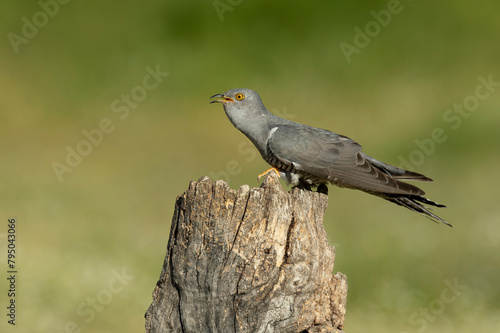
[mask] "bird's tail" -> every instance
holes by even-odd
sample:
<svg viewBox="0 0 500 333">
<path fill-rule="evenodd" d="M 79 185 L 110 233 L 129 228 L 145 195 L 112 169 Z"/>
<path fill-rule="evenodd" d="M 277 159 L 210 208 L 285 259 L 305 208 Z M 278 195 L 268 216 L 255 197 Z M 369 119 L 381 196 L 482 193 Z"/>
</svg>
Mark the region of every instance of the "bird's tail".
<svg viewBox="0 0 500 333">
<path fill-rule="evenodd" d="M 418 195 L 412 195 L 396 194 L 384 193 L 381 197 L 387 200 L 409 209 L 413 211 L 421 214 L 433 221 L 437 223 L 441 222 L 451 227 L 453 227 L 452 225 L 433 213 L 431 208 L 427 207 L 422 204 L 424 204 L 436 207 L 446 207 L 446 206 L 435 202 L 428 199 L 422 196 Z"/>
</svg>

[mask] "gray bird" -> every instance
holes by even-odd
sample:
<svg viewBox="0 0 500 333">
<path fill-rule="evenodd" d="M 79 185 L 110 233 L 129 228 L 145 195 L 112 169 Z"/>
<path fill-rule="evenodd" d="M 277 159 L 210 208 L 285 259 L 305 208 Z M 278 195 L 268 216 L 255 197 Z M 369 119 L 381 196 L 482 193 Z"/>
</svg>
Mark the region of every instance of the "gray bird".
<svg viewBox="0 0 500 333">
<path fill-rule="evenodd" d="M 222 94 L 217 94 L 211 97 L 211 103 L 222 103 L 226 114 L 233 125 L 249 138 L 256 147 L 263 158 L 272 168 L 259 176 L 259 178 L 271 171 L 275 171 L 292 185 L 307 188 L 314 186 L 325 189 L 328 182 L 341 187 L 360 190 L 387 200 L 426 216 L 435 222 L 439 221 L 449 226 L 450 224 L 433 213 L 425 204 L 437 207 L 446 207 L 424 197 L 424 191 L 417 187 L 401 180 L 405 180 L 431 182 L 431 179 L 421 174 L 396 167 L 377 160 L 363 153 L 359 144 L 348 137 L 326 130 L 309 126 L 278 117 L 267 110 L 258 94 L 253 90 L 241 88 L 229 90 Z"/>
</svg>

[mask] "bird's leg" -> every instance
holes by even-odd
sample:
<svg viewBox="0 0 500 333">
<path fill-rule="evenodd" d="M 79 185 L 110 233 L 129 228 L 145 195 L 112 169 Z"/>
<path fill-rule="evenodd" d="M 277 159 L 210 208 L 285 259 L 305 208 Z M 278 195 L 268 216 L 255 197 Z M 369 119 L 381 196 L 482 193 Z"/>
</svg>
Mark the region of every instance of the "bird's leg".
<svg viewBox="0 0 500 333">
<path fill-rule="evenodd" d="M 258 175 L 258 178 L 257 176 L 259 183 L 262 177 L 267 175 L 269 173 L 273 171 L 278 175 L 278 178 L 280 178 L 280 174 L 278 169 L 274 167 L 271 168 L 262 173 Z"/>
</svg>

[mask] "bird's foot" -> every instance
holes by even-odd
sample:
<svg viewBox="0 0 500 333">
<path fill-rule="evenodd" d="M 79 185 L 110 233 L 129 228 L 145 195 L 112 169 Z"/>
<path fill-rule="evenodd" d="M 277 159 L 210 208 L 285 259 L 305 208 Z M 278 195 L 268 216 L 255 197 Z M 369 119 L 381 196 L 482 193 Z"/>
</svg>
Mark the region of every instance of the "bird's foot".
<svg viewBox="0 0 500 333">
<path fill-rule="evenodd" d="M 261 182 L 261 178 L 266 175 L 273 171 L 277 173 L 278 178 L 280 178 L 280 175 L 279 170 L 274 167 L 271 168 L 262 173 L 257 176 L 259 182 Z"/>
<path fill-rule="evenodd" d="M 319 184 L 317 188 L 317 192 L 322 193 L 328 195 L 328 186 L 326 184 L 322 183 L 323 184 Z"/>
</svg>

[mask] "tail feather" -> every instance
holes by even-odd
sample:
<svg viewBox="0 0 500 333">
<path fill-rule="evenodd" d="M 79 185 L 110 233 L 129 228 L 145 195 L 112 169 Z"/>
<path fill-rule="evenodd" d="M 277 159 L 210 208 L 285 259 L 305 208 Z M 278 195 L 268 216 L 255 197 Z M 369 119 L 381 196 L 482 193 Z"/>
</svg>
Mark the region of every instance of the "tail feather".
<svg viewBox="0 0 500 333">
<path fill-rule="evenodd" d="M 451 227 L 453 227 L 452 225 L 433 213 L 431 208 L 425 206 L 421 203 L 437 207 L 446 207 L 446 206 L 435 202 L 428 199 L 422 196 L 410 195 L 403 195 L 385 194 L 381 195 L 381 197 L 387 200 L 397 204 L 415 212 L 421 214 L 436 223 L 441 222 Z"/>
<path fill-rule="evenodd" d="M 433 221 L 437 223 L 441 222 L 453 228 L 453 226 L 432 212 L 432 209 L 424 205 L 428 205 L 436 207 L 445 207 L 445 205 L 440 204 L 428 199 L 423 196 L 424 192 L 420 189 L 416 188 L 419 192 L 410 193 L 410 194 L 401 192 L 399 193 L 383 193 L 365 190 L 367 192 L 376 195 L 403 207 L 423 215 Z M 427 182 L 432 182 L 432 179 L 427 177 L 422 174 L 415 172 L 399 168 L 375 159 L 363 153 L 361 153 L 363 157 L 379 170 L 395 180 L 398 185 L 404 184 L 408 186 L 409 184 L 400 181 L 403 180 L 418 181 Z"/>
<path fill-rule="evenodd" d="M 361 153 L 363 157 L 380 170 L 396 179 L 401 180 L 406 180 L 428 182 L 432 182 L 432 179 L 422 174 L 415 172 L 399 168 L 395 166 L 385 163 L 374 158 L 364 153 Z"/>
<path fill-rule="evenodd" d="M 400 175 L 393 175 L 394 178 L 401 180 L 421 181 L 424 182 L 430 182 L 434 181 L 430 178 L 422 174 L 406 170 L 405 171 L 405 172 Z"/>
<path fill-rule="evenodd" d="M 440 204 L 422 196 L 413 196 L 413 200 L 415 200 L 425 204 L 431 205 L 437 207 L 443 207 L 445 208 L 446 206 L 442 204 Z"/>
</svg>

